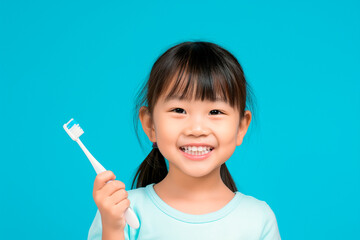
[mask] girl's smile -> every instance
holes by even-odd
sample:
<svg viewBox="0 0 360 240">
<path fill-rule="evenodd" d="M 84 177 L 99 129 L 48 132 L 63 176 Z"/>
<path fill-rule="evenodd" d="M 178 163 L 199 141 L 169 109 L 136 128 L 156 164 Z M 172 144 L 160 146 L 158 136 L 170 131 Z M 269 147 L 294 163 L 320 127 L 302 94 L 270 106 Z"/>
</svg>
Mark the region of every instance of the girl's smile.
<svg viewBox="0 0 360 240">
<path fill-rule="evenodd" d="M 209 157 L 211 153 L 211 152 L 214 148 L 211 146 L 201 143 L 193 143 L 179 148 L 179 150 L 183 153 L 185 157 L 189 158 L 190 160 L 194 160 L 196 161 L 205 159 Z"/>
</svg>

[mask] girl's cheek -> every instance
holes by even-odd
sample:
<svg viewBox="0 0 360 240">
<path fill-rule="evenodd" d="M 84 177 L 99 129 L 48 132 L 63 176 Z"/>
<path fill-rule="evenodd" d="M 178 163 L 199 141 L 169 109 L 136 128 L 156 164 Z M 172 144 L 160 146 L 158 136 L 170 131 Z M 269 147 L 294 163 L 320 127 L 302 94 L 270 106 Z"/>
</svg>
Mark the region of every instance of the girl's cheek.
<svg viewBox="0 0 360 240">
<path fill-rule="evenodd" d="M 180 126 L 179 122 L 172 119 L 171 119 L 164 117 L 163 119 L 159 118 L 159 120 L 156 125 L 157 125 L 157 133 L 161 135 L 163 136 L 161 137 L 166 137 L 166 135 L 170 135 L 169 136 L 179 130 Z"/>
<path fill-rule="evenodd" d="M 220 124 L 216 126 L 216 130 L 218 134 L 219 132 L 221 137 L 224 141 L 228 140 L 230 142 L 232 142 L 236 137 L 237 133 L 236 128 L 237 130 L 237 125 L 234 123 L 228 123 L 226 124 Z"/>
</svg>

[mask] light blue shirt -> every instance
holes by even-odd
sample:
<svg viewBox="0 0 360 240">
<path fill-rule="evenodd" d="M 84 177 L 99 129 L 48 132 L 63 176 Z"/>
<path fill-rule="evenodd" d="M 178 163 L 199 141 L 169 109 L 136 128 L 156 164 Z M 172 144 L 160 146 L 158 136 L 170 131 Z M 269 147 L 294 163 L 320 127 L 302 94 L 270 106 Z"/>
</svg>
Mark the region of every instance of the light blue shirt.
<svg viewBox="0 0 360 240">
<path fill-rule="evenodd" d="M 187 214 L 175 209 L 164 202 L 156 193 L 153 187 L 154 183 L 144 187 L 131 190 L 128 191 L 128 198 L 131 202 L 130 206 L 138 217 L 141 226 L 136 230 L 125 225 L 125 240 L 179 240 L 199 240 L 203 239 L 210 240 L 217 240 L 221 239 L 228 240 L 279 240 L 280 236 L 275 215 L 266 202 L 258 200 L 256 198 L 236 192 L 234 197 L 229 203 L 219 210 L 211 213 L 200 215 Z M 102 231 L 101 216 L 98 210 L 89 231 L 88 240 L 94 240 L 101 239 Z"/>
</svg>

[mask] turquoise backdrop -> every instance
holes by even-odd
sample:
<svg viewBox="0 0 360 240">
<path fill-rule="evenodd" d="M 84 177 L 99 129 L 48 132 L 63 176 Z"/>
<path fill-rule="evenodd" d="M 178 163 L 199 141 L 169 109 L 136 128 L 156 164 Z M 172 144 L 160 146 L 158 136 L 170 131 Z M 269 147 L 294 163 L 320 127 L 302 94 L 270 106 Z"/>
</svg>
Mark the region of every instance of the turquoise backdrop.
<svg viewBox="0 0 360 240">
<path fill-rule="evenodd" d="M 71 140 L 62 127 L 70 118 L 75 118 L 85 131 L 81 138 L 92 154 L 108 169 L 113 171 L 129 190 L 136 169 L 150 150 L 150 142 L 141 134 L 145 148 L 141 150 L 132 126 L 133 100 L 138 86 L 147 78 L 153 63 L 167 48 L 184 41 L 212 41 L 226 48 L 238 58 L 253 89 L 257 100 L 256 113 L 257 121 L 253 122 L 244 142 L 226 163 L 241 192 L 266 201 L 276 214 L 282 239 L 354 239 L 358 236 L 360 208 L 360 1 L 186 1 L 32 1 L 0 0 L 0 124 L 1 128 L 0 149 L 1 166 L 0 183 L 0 227 L 1 239 L 85 239 L 96 211 L 96 206 L 92 198 L 92 190 L 95 173 L 88 160 L 77 144 Z"/>
</svg>

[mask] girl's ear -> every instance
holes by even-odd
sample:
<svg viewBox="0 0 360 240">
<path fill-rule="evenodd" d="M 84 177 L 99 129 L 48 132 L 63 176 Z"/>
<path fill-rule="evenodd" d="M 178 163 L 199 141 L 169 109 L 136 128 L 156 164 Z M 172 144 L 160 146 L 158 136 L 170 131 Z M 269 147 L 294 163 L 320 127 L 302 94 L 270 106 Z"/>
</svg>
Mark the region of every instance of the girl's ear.
<svg viewBox="0 0 360 240">
<path fill-rule="evenodd" d="M 237 146 L 241 145 L 244 137 L 247 131 L 251 121 L 252 116 L 250 111 L 246 110 L 244 116 L 240 122 L 239 130 L 238 131 L 236 144 Z"/>
<path fill-rule="evenodd" d="M 155 130 L 151 117 L 150 113 L 147 107 L 143 106 L 142 106 L 139 111 L 139 116 L 142 126 L 143 129 L 146 134 L 151 142 L 156 142 L 155 131 Z"/>
</svg>

